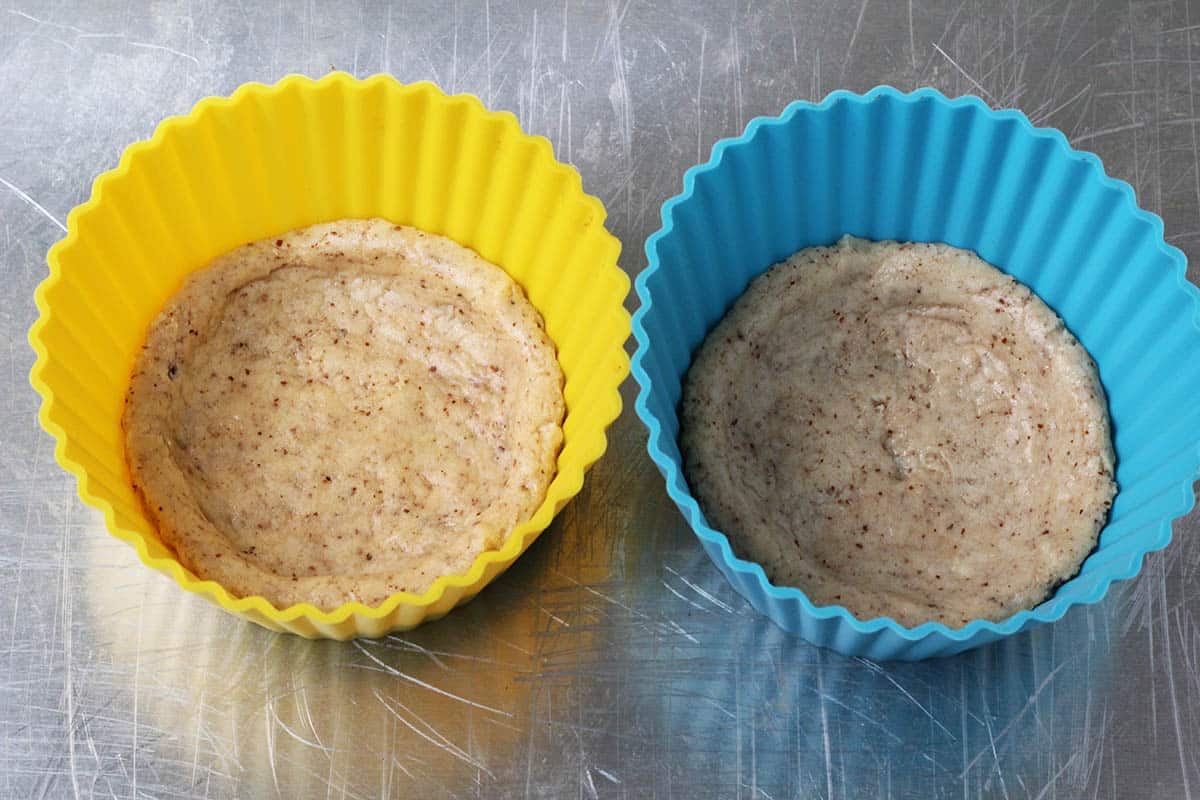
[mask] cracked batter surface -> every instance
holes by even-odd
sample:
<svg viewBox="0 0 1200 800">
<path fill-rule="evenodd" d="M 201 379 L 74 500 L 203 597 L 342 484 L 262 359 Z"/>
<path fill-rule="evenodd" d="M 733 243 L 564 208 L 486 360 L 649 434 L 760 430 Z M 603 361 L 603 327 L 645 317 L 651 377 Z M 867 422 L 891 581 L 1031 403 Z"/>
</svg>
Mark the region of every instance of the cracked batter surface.
<svg viewBox="0 0 1200 800">
<path fill-rule="evenodd" d="M 702 344 L 687 375 L 682 406 L 681 444 L 688 481 L 710 524 L 728 535 L 736 553 L 761 564 L 773 583 L 800 587 L 816 605 L 842 605 L 860 619 L 888 616 L 909 627 L 932 620 L 957 628 L 974 619 L 1000 620 L 1037 605 L 1077 571 L 1096 543 L 1116 489 L 1105 397 L 1091 358 L 1053 312 L 1025 287 L 971 253 L 944 245 L 873 242 L 846 237 L 833 246 L 804 249 L 755 279 Z"/>
<path fill-rule="evenodd" d="M 315 226 L 239 247 L 188 278 L 152 324 L 132 377 L 123 420 L 132 478 L 164 540 L 188 568 L 239 595 L 261 594 L 279 608 L 306 601 L 327 610 L 353 599 L 374 606 L 397 591 L 423 592 L 438 576 L 464 573 L 482 551 L 498 548 L 514 526 L 530 518 L 545 498 L 562 440 L 562 375 L 540 315 L 505 271 L 448 239 L 379 220 L 346 220 Z"/>
</svg>

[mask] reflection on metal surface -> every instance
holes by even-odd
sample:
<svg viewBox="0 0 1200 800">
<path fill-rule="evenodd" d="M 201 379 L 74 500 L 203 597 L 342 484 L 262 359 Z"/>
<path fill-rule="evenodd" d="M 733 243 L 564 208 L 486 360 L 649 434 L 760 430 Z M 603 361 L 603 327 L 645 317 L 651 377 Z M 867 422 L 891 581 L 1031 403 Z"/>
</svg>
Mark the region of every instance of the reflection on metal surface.
<svg viewBox="0 0 1200 800">
<path fill-rule="evenodd" d="M 686 787 L 697 774 L 726 786 L 753 778 L 766 791 L 782 778 L 799 793 L 863 796 L 948 779 L 989 792 L 1013 776 L 1041 774 L 1052 766 L 1085 777 L 1090 740 L 1103 738 L 1115 673 L 1110 632 L 1101 616 L 1070 614 L 1047 643 L 1025 637 L 951 659 L 921 664 L 883 664 L 826 653 L 784 633 L 747 608 L 685 540 L 664 553 L 657 581 L 632 584 L 595 572 L 587 583 L 546 563 L 536 564 L 541 583 L 533 593 L 507 577 L 444 623 L 382 640 L 339 644 L 280 636 L 234 621 L 156 576 L 133 596 L 119 581 L 137 568 L 124 545 L 95 536 L 80 590 L 94 649 L 75 669 L 75 688 L 93 709 L 101 695 L 137 722 L 127 728 L 105 710 L 76 712 L 83 752 L 134 753 L 146 764 L 190 763 L 204 783 L 236 784 L 251 795 L 313 796 L 330 789 L 371 797 L 379 786 L 426 796 L 465 785 L 515 787 L 528 775 L 557 795 L 580 776 Z M 645 753 L 657 754 L 657 767 L 641 760 Z M 108 769 L 129 766 L 118 757 Z"/>
<path fill-rule="evenodd" d="M 608 207 L 629 273 L 642 268 L 641 242 L 658 226 L 658 207 L 717 138 L 738 133 L 750 118 L 839 87 L 862 90 L 880 82 L 979 93 L 995 105 L 1014 105 L 1101 155 L 1109 172 L 1134 184 L 1143 205 L 1165 217 L 1167 238 L 1191 255 L 1200 243 L 1196 53 L 1200 51 L 1200 12 L 1183 0 L 1153 3 L 914 0 L 908 3 L 771 2 L 742 4 L 603 2 L 378 5 L 140 4 L 125 0 L 102 5 L 21 3 L 0 10 L 0 131 L 0 262 L 10 303 L 0 315 L 5 380 L 0 386 L 0 572 L 7 590 L 0 595 L 0 797 L 175 797 L 984 798 L 1189 798 L 1200 789 L 1200 512 L 1176 524 L 1176 542 L 1098 606 L 1075 610 L 1055 625 L 958 658 L 917 664 L 877 664 L 828 654 L 781 633 L 729 589 L 669 504 L 629 405 L 583 491 L 525 557 L 470 604 L 435 624 L 377 642 L 306 642 L 239 623 L 143 567 L 75 497 L 71 479 L 55 467 L 49 438 L 36 429 L 25 336 L 46 250 L 93 177 L 165 115 L 186 111 L 198 97 L 293 71 L 393 72 L 403 81 L 427 78 L 515 112 L 527 130 L 546 135 Z"/>
</svg>

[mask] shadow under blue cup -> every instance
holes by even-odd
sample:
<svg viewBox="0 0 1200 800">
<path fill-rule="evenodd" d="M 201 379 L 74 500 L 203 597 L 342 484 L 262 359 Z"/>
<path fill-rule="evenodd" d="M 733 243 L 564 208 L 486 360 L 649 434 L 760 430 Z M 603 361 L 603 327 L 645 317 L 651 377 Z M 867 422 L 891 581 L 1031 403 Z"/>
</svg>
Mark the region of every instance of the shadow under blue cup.
<svg viewBox="0 0 1200 800">
<path fill-rule="evenodd" d="M 1200 470 L 1200 292 L 1185 279 L 1186 257 L 1164 242 L 1162 220 L 1138 207 L 1131 187 L 1107 176 L 1096 156 L 1073 150 L 1058 130 L 1036 128 L 1017 110 L 994 111 L 974 96 L 951 100 L 929 88 L 906 94 L 882 86 L 862 95 L 836 91 L 819 104 L 793 102 L 779 117 L 754 119 L 741 137 L 718 141 L 708 162 L 686 171 L 683 192 L 662 206 L 662 228 L 645 243 L 649 264 L 635 282 L 640 304 L 632 323 L 637 346 L 631 369 L 640 387 L 635 409 L 649 431 L 648 451 L 666 479 L 667 489 L 710 557 L 739 593 L 782 628 L 838 652 L 878 659 L 916 659 L 953 654 L 1062 617 L 1072 605 L 1098 602 L 1113 581 L 1135 576 L 1145 554 L 1169 543 L 1172 521 L 1188 512 L 1194 501 L 1192 483 Z M 678 447 L 680 390 L 693 353 L 753 277 L 801 248 L 832 243 L 845 234 L 876 240 L 943 242 L 975 252 L 1035 291 L 1062 319 L 1094 358 L 1107 394 L 1114 435 L 1119 490 L 1098 546 L 1077 575 L 1041 605 L 1000 622 L 977 620 L 955 630 L 933 622 L 909 629 L 886 617 L 859 621 L 841 606 L 816 607 L 799 589 L 771 585 L 760 566 L 735 556 L 724 533 L 712 528 L 688 488 Z"/>
</svg>

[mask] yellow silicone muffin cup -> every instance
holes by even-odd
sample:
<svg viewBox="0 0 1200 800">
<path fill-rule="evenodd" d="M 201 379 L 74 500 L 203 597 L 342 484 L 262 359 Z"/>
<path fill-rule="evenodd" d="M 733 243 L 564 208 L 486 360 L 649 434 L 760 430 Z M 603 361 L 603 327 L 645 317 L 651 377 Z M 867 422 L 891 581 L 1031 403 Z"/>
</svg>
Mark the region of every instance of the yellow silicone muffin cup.
<svg viewBox="0 0 1200 800">
<path fill-rule="evenodd" d="M 37 358 L 30 381 L 43 398 L 39 422 L 55 439 L 59 465 L 77 476 L 80 498 L 103 511 L 110 533 L 134 546 L 142 561 L 232 613 L 273 630 L 337 639 L 381 635 L 439 617 L 470 599 L 521 555 L 581 487 L 585 470 L 606 450 L 605 428 L 621 413 L 619 386 L 629 369 L 624 347 L 631 325 L 623 304 L 630 282 L 616 264 L 621 245 L 604 227 L 605 211 L 600 201 L 583 193 L 578 172 L 556 161 L 546 139 L 523 134 L 512 114 L 488 112 L 473 95 L 447 96 L 431 83 L 403 85 L 387 75 L 360 80 L 338 72 L 317 80 L 292 75 L 273 85 L 245 84 L 229 98 L 206 98 L 185 116 L 164 120 L 150 140 L 127 147 L 115 169 L 96 178 L 91 198 L 69 214 L 67 235 L 48 252 L 49 276 L 35 292 L 39 316 L 29 334 Z M 241 598 L 185 569 L 161 540 L 130 485 L 120 421 L 129 376 L 148 324 L 187 274 L 241 244 L 325 220 L 379 217 L 449 237 L 505 269 L 522 287 L 543 316 L 565 376 L 564 444 L 545 500 L 530 520 L 512 530 L 499 550 L 481 553 L 466 574 L 439 577 L 424 594 L 398 593 L 374 608 L 351 602 L 327 613 L 305 603 L 279 610 L 258 595 Z"/>
</svg>

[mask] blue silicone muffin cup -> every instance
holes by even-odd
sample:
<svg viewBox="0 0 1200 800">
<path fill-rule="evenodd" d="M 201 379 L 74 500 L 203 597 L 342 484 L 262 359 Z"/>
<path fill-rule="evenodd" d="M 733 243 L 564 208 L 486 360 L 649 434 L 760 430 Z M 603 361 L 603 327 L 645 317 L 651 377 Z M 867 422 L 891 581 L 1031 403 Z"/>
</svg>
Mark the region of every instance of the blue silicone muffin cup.
<svg viewBox="0 0 1200 800">
<path fill-rule="evenodd" d="M 1200 469 L 1200 292 L 1185 280 L 1186 257 L 1164 242 L 1162 220 L 1138 207 L 1131 187 L 1107 176 L 1096 156 L 1073 150 L 1059 131 L 1035 128 L 1019 111 L 993 111 L 975 96 L 950 99 L 929 88 L 906 94 L 882 86 L 862 95 L 836 91 L 819 104 L 795 101 L 778 117 L 753 119 L 742 136 L 717 142 L 709 162 L 686 171 L 683 192 L 662 206 L 662 228 L 645 243 L 649 264 L 635 282 L 641 305 L 632 322 L 637 345 L 631 369 L 640 387 L 635 409 L 649 430 L 648 451 L 666 479 L 667 489 L 711 558 L 739 593 L 782 628 L 835 651 L 878 659 L 917 659 L 949 655 L 1061 618 L 1073 605 L 1098 602 L 1113 581 L 1135 576 L 1146 553 L 1167 545 L 1172 523 L 1193 505 L 1192 483 Z M 971 250 L 1030 287 L 1057 312 L 1094 358 L 1108 396 L 1120 488 L 1098 546 L 1077 575 L 1040 606 L 1000 622 L 977 620 L 955 630 L 935 622 L 908 629 L 890 618 L 858 620 L 841 606 L 816 607 L 799 589 L 771 585 L 760 566 L 735 556 L 725 535 L 710 526 L 688 488 L 677 443 L 681 384 L 695 349 L 752 278 L 800 248 L 833 243 L 844 234 L 879 240 L 941 242 Z"/>
</svg>

